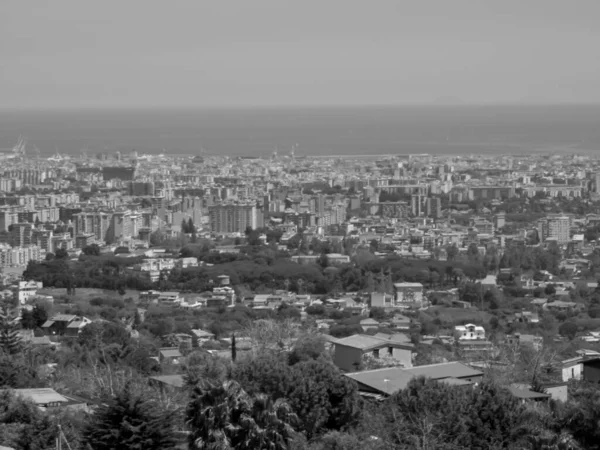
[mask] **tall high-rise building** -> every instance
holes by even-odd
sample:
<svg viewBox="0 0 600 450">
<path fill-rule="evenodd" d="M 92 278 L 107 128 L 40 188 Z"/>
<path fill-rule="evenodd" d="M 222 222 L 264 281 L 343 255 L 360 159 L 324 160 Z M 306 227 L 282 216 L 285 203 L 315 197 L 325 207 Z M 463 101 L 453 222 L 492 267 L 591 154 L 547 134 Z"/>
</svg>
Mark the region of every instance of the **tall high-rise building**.
<svg viewBox="0 0 600 450">
<path fill-rule="evenodd" d="M 556 239 L 557 243 L 561 244 L 568 243 L 570 239 L 570 217 L 561 216 L 548 219 L 548 239 Z"/>
<path fill-rule="evenodd" d="M 541 242 L 549 239 L 554 240 L 559 244 L 564 244 L 570 242 L 570 218 L 566 216 L 556 216 L 538 220 L 538 232 Z"/>
<path fill-rule="evenodd" d="M 225 233 L 244 232 L 249 226 L 253 229 L 257 228 L 257 209 L 255 204 L 251 203 L 227 203 L 217 205 L 209 206 L 209 221 L 211 232 L 216 233 Z"/>
<path fill-rule="evenodd" d="M 600 193 L 600 172 L 599 172 L 594 175 L 594 187 L 593 185 L 594 192 L 599 193 Z"/>
<path fill-rule="evenodd" d="M 438 197 L 432 197 L 426 199 L 426 210 L 427 216 L 437 219 L 442 218 L 441 199 Z"/>
<path fill-rule="evenodd" d="M 494 223 L 496 230 L 500 229 L 504 227 L 506 222 L 506 213 L 503 211 L 501 211 L 494 215 Z"/>
<path fill-rule="evenodd" d="M 92 212 L 81 212 L 73 215 L 74 229 L 74 235 L 93 234 L 96 239 L 103 242 L 107 240 L 107 235 L 111 222 L 111 218 L 112 214 L 100 211 L 96 211 Z"/>
<path fill-rule="evenodd" d="M 422 199 L 420 195 L 412 195 L 411 198 L 411 211 L 414 216 L 420 216 L 422 213 Z"/>
<path fill-rule="evenodd" d="M 24 247 L 30 245 L 32 242 L 32 234 L 33 224 L 26 222 L 22 223 L 17 223 L 12 225 L 11 232 L 13 242 L 15 246 L 20 247 Z"/>
<path fill-rule="evenodd" d="M 14 224 L 18 223 L 18 214 L 15 208 L 11 207 L 0 207 L 0 231 L 8 231 L 9 227 Z"/>
</svg>

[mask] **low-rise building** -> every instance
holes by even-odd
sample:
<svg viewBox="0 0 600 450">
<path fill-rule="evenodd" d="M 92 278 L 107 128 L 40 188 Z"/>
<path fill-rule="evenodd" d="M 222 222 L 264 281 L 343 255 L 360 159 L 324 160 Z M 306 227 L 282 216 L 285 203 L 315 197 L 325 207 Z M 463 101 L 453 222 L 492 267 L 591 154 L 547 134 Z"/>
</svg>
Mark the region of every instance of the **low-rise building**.
<svg viewBox="0 0 600 450">
<path fill-rule="evenodd" d="M 54 335 L 70 337 L 77 337 L 84 327 L 90 324 L 92 321 L 86 317 L 67 314 L 56 314 L 44 323 L 41 327 L 44 332 L 49 335 Z"/>
<path fill-rule="evenodd" d="M 465 340 L 485 340 L 485 330 L 482 326 L 478 326 L 473 324 L 467 324 L 465 325 L 455 326 L 454 335 L 456 339 L 460 341 Z"/>
<path fill-rule="evenodd" d="M 369 354 L 375 358 L 386 356 L 391 358 L 397 360 L 398 364 L 404 367 L 412 367 L 412 362 L 414 351 L 414 345 L 409 343 L 397 342 L 366 335 L 359 334 L 336 340 L 334 344 L 334 363 L 341 369 L 345 371 L 355 371 L 360 367 L 364 355 Z"/>
<path fill-rule="evenodd" d="M 361 395 L 370 397 L 374 396 L 379 397 L 385 397 L 393 394 L 407 387 L 409 382 L 414 378 L 421 376 L 456 386 L 472 386 L 482 380 L 484 373 L 458 362 L 443 363 L 427 365 L 408 368 L 395 367 L 350 373 L 344 375 L 357 382 L 359 391 Z"/>
</svg>

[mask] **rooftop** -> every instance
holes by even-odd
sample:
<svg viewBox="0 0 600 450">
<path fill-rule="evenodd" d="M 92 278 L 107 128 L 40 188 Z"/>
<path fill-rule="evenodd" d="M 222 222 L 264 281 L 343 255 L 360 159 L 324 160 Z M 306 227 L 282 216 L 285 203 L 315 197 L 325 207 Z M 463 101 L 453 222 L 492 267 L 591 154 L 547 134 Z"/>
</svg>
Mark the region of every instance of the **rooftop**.
<svg viewBox="0 0 600 450">
<path fill-rule="evenodd" d="M 448 380 L 482 376 L 482 372 L 471 368 L 461 363 L 455 362 L 450 362 L 416 367 L 405 369 L 398 367 L 386 368 L 345 374 L 346 376 L 371 389 L 384 393 L 391 394 L 406 387 L 411 379 L 422 376 L 436 380 L 447 380 L 446 382 L 453 384 L 462 385 L 467 380 Z"/>
</svg>

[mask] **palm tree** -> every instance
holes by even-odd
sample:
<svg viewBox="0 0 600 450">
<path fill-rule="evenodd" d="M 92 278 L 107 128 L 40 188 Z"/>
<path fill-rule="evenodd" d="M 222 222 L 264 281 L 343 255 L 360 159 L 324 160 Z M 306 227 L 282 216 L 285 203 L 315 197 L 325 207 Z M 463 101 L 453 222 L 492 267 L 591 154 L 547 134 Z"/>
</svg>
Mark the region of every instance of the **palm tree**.
<svg viewBox="0 0 600 450">
<path fill-rule="evenodd" d="M 295 432 L 293 427 L 298 420 L 288 404 L 284 400 L 273 401 L 265 395 L 249 396 L 237 382 L 229 380 L 221 384 L 201 383 L 195 386 L 192 392 L 192 398 L 187 408 L 187 423 L 190 429 L 189 444 L 191 449 L 206 450 L 229 450 L 238 449 L 243 450 L 258 449 L 283 450 L 287 448 Z"/>
<path fill-rule="evenodd" d="M 234 448 L 232 440 L 237 430 L 236 422 L 241 417 L 241 411 L 249 409 L 249 397 L 237 382 L 231 381 L 226 381 L 221 384 L 213 384 L 206 382 L 199 383 L 193 388 L 191 400 L 186 410 L 187 423 L 191 431 L 189 438 L 189 449 L 208 450 L 228 450 Z"/>
<path fill-rule="evenodd" d="M 2 305 L 0 308 L 0 353 L 3 352 L 9 355 L 18 354 L 21 348 L 22 340 L 18 332 L 19 326 L 19 315 L 16 309 L 12 309 L 7 305 Z"/>
<path fill-rule="evenodd" d="M 251 415 L 246 414 L 242 415 L 240 423 L 245 435 L 243 441 L 236 447 L 243 450 L 259 449 L 284 450 L 288 448 L 289 442 L 293 439 L 295 432 L 293 425 L 297 424 L 298 418 L 289 405 L 284 399 L 273 400 L 265 394 L 258 394 L 253 400 Z"/>
</svg>

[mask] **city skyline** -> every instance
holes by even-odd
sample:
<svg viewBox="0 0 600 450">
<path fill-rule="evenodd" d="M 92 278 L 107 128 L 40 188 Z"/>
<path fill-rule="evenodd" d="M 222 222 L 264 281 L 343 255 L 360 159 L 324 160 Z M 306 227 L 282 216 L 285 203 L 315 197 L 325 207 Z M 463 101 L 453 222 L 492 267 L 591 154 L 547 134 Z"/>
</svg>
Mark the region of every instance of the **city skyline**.
<svg viewBox="0 0 600 450">
<path fill-rule="evenodd" d="M 368 3 L 355 1 L 305 2 L 293 4 L 263 0 L 245 4 L 181 2 L 176 5 L 157 2 L 106 2 L 90 4 L 65 0 L 32 7 L 22 2 L 6 1 L 0 7 L 0 66 L 4 74 L 0 86 L 4 109 L 223 107 L 339 105 L 359 105 L 533 103 L 600 103 L 600 65 L 583 50 L 600 44 L 600 33 L 593 28 L 600 7 L 595 2 L 579 1 L 576 9 L 564 2 L 553 1 L 513 2 L 433 2 L 426 5 L 405 1 Z"/>
</svg>

